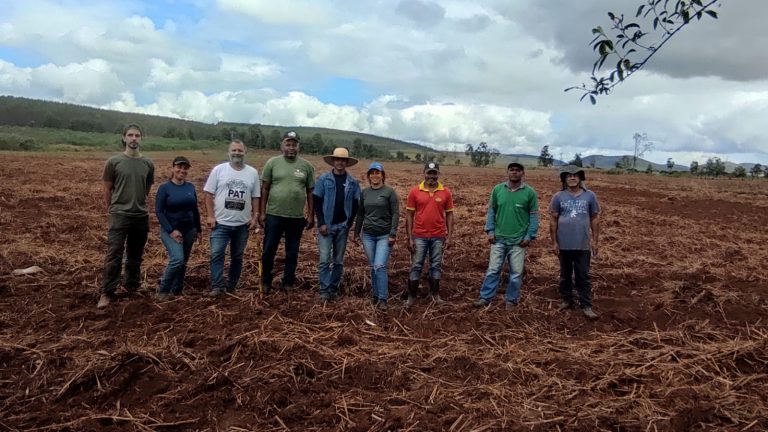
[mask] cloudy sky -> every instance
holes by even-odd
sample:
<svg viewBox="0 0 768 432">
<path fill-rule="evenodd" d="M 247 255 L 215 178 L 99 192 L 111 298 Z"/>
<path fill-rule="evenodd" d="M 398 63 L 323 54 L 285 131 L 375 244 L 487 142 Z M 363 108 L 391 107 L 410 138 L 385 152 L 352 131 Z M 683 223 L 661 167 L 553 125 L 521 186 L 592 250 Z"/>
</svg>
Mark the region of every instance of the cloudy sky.
<svg viewBox="0 0 768 432">
<path fill-rule="evenodd" d="M 441 149 L 457 149 L 484 141 L 506 153 L 538 154 L 543 145 L 550 145 L 555 156 L 631 154 L 634 132 L 645 132 L 656 147 L 646 158 L 662 164 L 669 156 L 682 165 L 716 155 L 728 161 L 768 163 L 768 57 L 764 53 L 768 38 L 761 21 L 768 15 L 768 2 L 761 0 L 721 0 L 718 20 L 705 19 L 682 31 L 655 55 L 649 66 L 592 106 L 564 88 L 587 81 L 594 57 L 589 44 L 593 26 L 609 27 L 607 10 L 631 15 L 644 0 L 590 0 L 550 2 L 531 0 L 197 0 L 94 1 L 0 0 L 0 94 L 55 100 L 106 108 L 171 116 L 213 123 L 221 120 L 281 125 L 319 126 L 365 132 L 424 144 Z"/>
</svg>

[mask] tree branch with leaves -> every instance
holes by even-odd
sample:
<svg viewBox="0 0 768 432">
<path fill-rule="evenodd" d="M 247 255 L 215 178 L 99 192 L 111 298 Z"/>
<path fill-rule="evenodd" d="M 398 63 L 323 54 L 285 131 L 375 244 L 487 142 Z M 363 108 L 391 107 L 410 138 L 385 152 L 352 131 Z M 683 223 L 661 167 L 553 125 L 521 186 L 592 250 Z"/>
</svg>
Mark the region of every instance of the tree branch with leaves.
<svg viewBox="0 0 768 432">
<path fill-rule="evenodd" d="M 582 92 L 581 101 L 588 97 L 592 104 L 596 104 L 598 96 L 610 95 L 615 87 L 643 68 L 651 59 L 668 41 L 689 24 L 706 16 L 717 19 L 718 15 L 713 9 L 719 5 L 720 0 L 675 0 L 646 0 L 637 8 L 634 18 L 648 19 L 653 30 L 645 31 L 639 23 L 626 18 L 624 14 L 608 13 L 611 23 L 610 31 L 605 31 L 601 25 L 592 29 L 593 39 L 590 44 L 598 56 L 593 65 L 589 84 L 585 83 L 564 89 L 566 91 L 576 90 Z M 600 72 L 609 59 L 616 64 L 604 72 Z M 645 42 L 655 35 L 658 39 L 649 44 Z"/>
</svg>

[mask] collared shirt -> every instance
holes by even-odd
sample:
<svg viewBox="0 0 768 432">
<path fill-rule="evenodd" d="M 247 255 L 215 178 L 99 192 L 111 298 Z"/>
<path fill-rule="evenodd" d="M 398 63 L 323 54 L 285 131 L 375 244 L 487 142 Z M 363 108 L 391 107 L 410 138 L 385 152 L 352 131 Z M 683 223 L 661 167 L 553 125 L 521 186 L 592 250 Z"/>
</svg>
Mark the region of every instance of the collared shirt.
<svg viewBox="0 0 768 432">
<path fill-rule="evenodd" d="M 485 232 L 493 231 L 497 238 L 509 238 L 516 242 L 535 239 L 538 231 L 538 198 L 536 193 L 530 186 L 525 183 L 514 189 L 510 189 L 508 181 L 496 185 L 492 191 L 490 197 Z"/>
<path fill-rule="evenodd" d="M 419 185 L 412 188 L 407 197 L 406 210 L 415 212 L 414 216 L 413 237 L 425 238 L 436 237 L 443 237 L 447 236 L 446 213 L 454 210 L 454 206 L 451 191 L 438 182 L 437 188 L 433 191 L 428 190 L 423 181 Z"/>
<path fill-rule="evenodd" d="M 315 215 L 317 219 L 318 226 L 325 225 L 331 225 L 344 222 L 348 224 L 352 224 L 356 215 L 358 202 L 360 195 L 360 189 L 359 184 L 355 178 L 348 172 L 342 176 L 335 176 L 332 171 L 328 171 L 320 175 L 316 181 L 313 193 L 315 199 L 315 203 L 321 205 L 315 205 Z M 333 219 L 338 205 L 341 205 L 344 216 L 341 221 Z M 339 177 L 344 178 L 341 189 L 339 187 L 339 182 L 337 181 Z M 340 204 L 337 200 L 340 192 L 343 200 Z"/>
</svg>

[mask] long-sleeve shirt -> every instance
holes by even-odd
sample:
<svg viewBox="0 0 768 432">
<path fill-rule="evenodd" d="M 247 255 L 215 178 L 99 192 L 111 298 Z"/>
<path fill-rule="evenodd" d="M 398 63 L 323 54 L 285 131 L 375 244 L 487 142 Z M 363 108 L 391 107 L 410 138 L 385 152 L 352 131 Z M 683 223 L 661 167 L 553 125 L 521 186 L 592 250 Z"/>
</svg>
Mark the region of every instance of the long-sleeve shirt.
<svg viewBox="0 0 768 432">
<path fill-rule="evenodd" d="M 175 230 L 183 232 L 195 227 L 199 233 L 201 230 L 201 224 L 195 188 L 193 184 L 186 182 L 179 185 L 169 181 L 159 186 L 156 196 L 155 208 L 157 217 L 161 225 L 162 229 L 169 233 Z"/>
<path fill-rule="evenodd" d="M 514 190 L 509 188 L 508 181 L 495 186 L 491 194 L 486 221 L 485 232 L 493 232 L 497 238 L 505 238 L 515 243 L 525 240 L 532 240 L 537 237 L 539 221 L 538 212 L 538 198 L 536 193 L 531 187 L 524 183 Z"/>
<path fill-rule="evenodd" d="M 378 236 L 387 234 L 392 237 L 396 237 L 399 217 L 399 202 L 396 192 L 390 187 L 386 185 L 378 189 L 368 188 L 362 191 L 358 208 L 358 217 L 355 226 L 355 235 L 359 237 L 361 230 L 371 235 Z"/>
</svg>

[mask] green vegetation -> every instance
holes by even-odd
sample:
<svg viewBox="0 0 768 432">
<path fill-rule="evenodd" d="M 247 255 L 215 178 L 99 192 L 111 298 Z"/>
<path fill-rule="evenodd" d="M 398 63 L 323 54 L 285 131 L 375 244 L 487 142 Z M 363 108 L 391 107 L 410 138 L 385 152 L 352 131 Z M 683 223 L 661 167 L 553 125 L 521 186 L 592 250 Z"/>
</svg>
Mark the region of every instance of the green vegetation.
<svg viewBox="0 0 768 432">
<path fill-rule="evenodd" d="M 545 167 L 552 166 L 554 161 L 554 156 L 550 153 L 549 148 L 549 144 L 542 147 L 540 155 L 538 159 L 538 165 Z"/>
<path fill-rule="evenodd" d="M 302 152 L 309 154 L 330 154 L 334 147 L 347 147 L 353 156 L 370 158 L 391 159 L 399 152 L 436 152 L 427 147 L 403 141 L 354 132 L 314 127 L 283 127 L 253 124 L 225 123 L 210 124 L 174 118 L 99 109 L 71 104 L 7 96 L 0 96 L 0 150 L 20 150 L 24 151 L 91 148 L 108 149 L 115 145 L 120 147 L 119 134 L 126 123 L 137 123 L 142 126 L 144 134 L 144 148 L 148 150 L 201 149 L 218 146 L 234 138 L 240 138 L 251 148 L 278 149 L 283 131 L 294 130 L 302 137 Z"/>
<path fill-rule="evenodd" d="M 590 83 L 568 88 L 564 91 L 577 90 L 582 92 L 581 101 L 588 96 L 591 103 L 595 104 L 598 96 L 609 95 L 615 86 L 621 83 L 645 66 L 658 50 L 662 48 L 672 37 L 689 24 L 699 20 L 706 16 L 717 19 L 718 15 L 713 9 L 720 5 L 718 0 L 647 0 L 642 0 L 633 17 L 652 21 L 652 29 L 648 28 L 650 23 L 634 22 L 623 13 L 607 12 L 611 22 L 610 32 L 614 34 L 610 37 L 601 25 L 592 29 L 593 38 L 590 44 L 598 56 L 593 65 Z M 610 72 L 600 75 L 599 73 L 606 61 Z M 657 38 L 649 41 L 648 38 Z"/>
<path fill-rule="evenodd" d="M 470 157 L 471 165 L 477 167 L 484 167 L 489 165 L 493 166 L 497 158 L 501 153 L 497 150 L 488 146 L 486 142 L 482 142 L 475 146 L 468 144 L 466 146 L 465 154 Z"/>
</svg>

